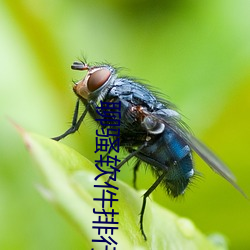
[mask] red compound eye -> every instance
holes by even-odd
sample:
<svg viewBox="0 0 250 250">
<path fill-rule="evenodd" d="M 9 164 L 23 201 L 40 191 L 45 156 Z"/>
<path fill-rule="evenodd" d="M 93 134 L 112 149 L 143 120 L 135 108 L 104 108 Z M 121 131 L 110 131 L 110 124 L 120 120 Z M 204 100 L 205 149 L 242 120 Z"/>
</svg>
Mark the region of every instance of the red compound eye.
<svg viewBox="0 0 250 250">
<path fill-rule="evenodd" d="M 107 69 L 103 68 L 103 69 L 98 70 L 93 73 L 90 75 L 88 80 L 87 85 L 89 91 L 92 92 L 98 89 L 99 88 L 107 81 L 110 76 L 111 72 Z"/>
</svg>

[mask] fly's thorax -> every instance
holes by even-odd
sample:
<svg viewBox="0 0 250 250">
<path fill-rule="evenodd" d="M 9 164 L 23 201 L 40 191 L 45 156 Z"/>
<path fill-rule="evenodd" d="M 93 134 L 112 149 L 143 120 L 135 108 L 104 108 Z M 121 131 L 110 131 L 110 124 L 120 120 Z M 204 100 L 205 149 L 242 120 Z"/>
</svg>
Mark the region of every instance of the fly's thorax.
<svg viewBox="0 0 250 250">
<path fill-rule="evenodd" d="M 115 80 L 117 76 L 114 68 L 108 65 L 90 67 L 84 65 L 84 67 L 82 67 L 82 70 L 88 70 L 88 71 L 85 77 L 74 85 L 73 89 L 76 95 L 80 97 L 81 99 L 90 100 L 98 100 L 96 101 L 102 100 L 105 95 L 106 95 L 108 88 Z M 80 68 L 75 68 L 78 69 Z"/>
</svg>

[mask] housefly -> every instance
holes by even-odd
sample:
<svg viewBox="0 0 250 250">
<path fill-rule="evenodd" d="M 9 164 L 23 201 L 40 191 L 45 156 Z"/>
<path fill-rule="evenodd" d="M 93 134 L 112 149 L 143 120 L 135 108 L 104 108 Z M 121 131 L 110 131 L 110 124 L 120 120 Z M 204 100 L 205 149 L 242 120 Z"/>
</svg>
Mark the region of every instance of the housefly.
<svg viewBox="0 0 250 250">
<path fill-rule="evenodd" d="M 91 66 L 84 62 L 74 62 L 71 67 L 74 70 L 82 70 L 87 72 L 86 76 L 74 85 L 73 90 L 78 98 L 77 100 L 71 127 L 63 134 L 52 139 L 57 141 L 78 130 L 87 113 L 89 113 L 95 120 L 99 118 L 96 108 L 102 102 L 120 102 L 121 106 L 120 133 L 120 146 L 125 148 L 129 155 L 116 167 L 119 169 L 130 159 L 134 157 L 137 159 L 134 169 L 134 184 L 135 186 L 136 173 L 141 163 L 145 163 L 150 166 L 157 178 L 150 188 L 144 193 L 140 217 L 140 229 L 145 240 L 146 236 L 143 227 L 143 218 L 145 210 L 147 198 L 159 184 L 163 185 L 170 196 L 175 197 L 183 194 L 195 173 L 194 164 L 192 157 L 192 151 L 196 152 L 213 170 L 219 174 L 229 182 L 239 191 L 244 195 L 244 193 L 236 183 L 234 175 L 232 173 L 221 160 L 216 157 L 208 148 L 191 134 L 181 119 L 180 114 L 176 111 L 175 106 L 168 101 L 159 98 L 145 85 L 131 78 L 125 77 L 119 77 L 115 68 L 108 64 L 98 65 Z M 85 111 L 78 117 L 80 101 L 85 105 Z M 112 128 L 112 124 L 108 127 L 100 124 L 103 129 Z"/>
</svg>

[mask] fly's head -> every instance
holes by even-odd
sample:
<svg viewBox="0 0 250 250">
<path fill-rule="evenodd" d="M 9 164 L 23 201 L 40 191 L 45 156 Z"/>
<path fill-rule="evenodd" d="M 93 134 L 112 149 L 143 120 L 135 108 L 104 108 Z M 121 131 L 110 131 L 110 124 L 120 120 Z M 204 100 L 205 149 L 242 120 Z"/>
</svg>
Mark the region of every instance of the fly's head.
<svg viewBox="0 0 250 250">
<path fill-rule="evenodd" d="M 86 70 L 87 72 L 86 76 L 83 79 L 76 83 L 73 89 L 76 95 L 80 97 L 82 99 L 88 100 L 93 98 L 97 98 L 97 100 L 99 96 L 104 95 L 104 89 L 113 82 L 115 77 L 116 77 L 116 73 L 114 68 L 108 65 L 93 66 L 89 66 L 88 64 L 81 62 L 74 62 L 71 67 L 72 69 L 77 70 Z"/>
</svg>

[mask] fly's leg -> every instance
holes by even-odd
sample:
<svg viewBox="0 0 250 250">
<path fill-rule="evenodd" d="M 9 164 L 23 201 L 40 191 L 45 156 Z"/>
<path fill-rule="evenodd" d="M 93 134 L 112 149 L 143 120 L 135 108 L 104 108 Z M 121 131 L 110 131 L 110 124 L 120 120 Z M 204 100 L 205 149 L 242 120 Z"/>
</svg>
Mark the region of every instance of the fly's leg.
<svg viewBox="0 0 250 250">
<path fill-rule="evenodd" d="M 136 190 L 137 189 L 136 186 L 137 172 L 141 163 L 141 162 L 142 161 L 138 160 L 135 165 L 133 171 L 133 186 Z"/>
<path fill-rule="evenodd" d="M 119 169 L 127 162 L 139 152 L 146 146 L 147 146 L 147 142 L 144 143 L 144 144 L 140 146 L 137 150 L 132 151 L 128 156 L 127 155 L 123 161 L 116 166 L 116 169 Z M 107 182 L 109 183 L 111 178 L 114 174 L 111 174 Z"/>
<path fill-rule="evenodd" d="M 143 219 L 146 206 L 146 201 L 147 197 L 151 194 L 162 181 L 165 176 L 167 172 L 165 172 L 167 171 L 163 172 L 163 174 L 158 177 L 158 178 L 148 190 L 144 193 L 143 198 L 142 206 L 140 214 L 140 229 L 145 241 L 147 240 L 147 238 L 144 231 L 143 224 Z"/>
<path fill-rule="evenodd" d="M 64 133 L 62 135 L 52 138 L 54 140 L 58 141 L 62 139 L 70 134 L 71 134 L 77 131 L 79 128 L 81 124 L 89 109 L 89 105 L 88 104 L 86 108 L 80 117 L 78 121 L 77 118 L 78 120 L 79 104 L 80 103 L 79 98 L 76 103 L 71 127 Z"/>
</svg>

